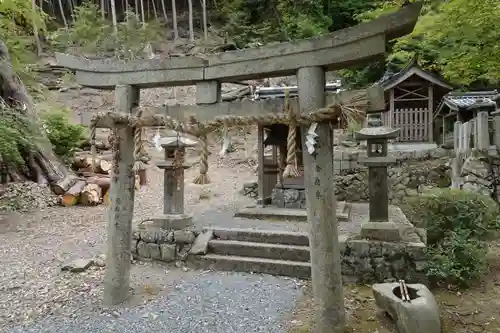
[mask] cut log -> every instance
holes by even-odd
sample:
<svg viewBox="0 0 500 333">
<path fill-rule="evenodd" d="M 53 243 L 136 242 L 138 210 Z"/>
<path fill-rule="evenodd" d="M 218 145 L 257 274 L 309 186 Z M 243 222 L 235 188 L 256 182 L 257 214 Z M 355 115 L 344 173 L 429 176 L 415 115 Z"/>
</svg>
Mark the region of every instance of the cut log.
<svg viewBox="0 0 500 333">
<path fill-rule="evenodd" d="M 100 140 L 95 142 L 95 146 L 97 150 L 110 150 L 111 148 L 111 146 L 107 140 L 108 139 L 104 140 Z M 79 148 L 84 149 L 90 149 L 91 145 L 90 139 L 85 139 L 79 146 Z"/>
<path fill-rule="evenodd" d="M 56 189 L 60 188 L 59 183 L 68 184 L 70 179 L 76 176 L 72 170 L 71 170 L 55 155 L 51 144 L 44 134 L 40 120 L 34 108 L 33 102 L 26 88 L 17 74 L 13 70 L 8 49 L 4 42 L 0 39 L 0 98 L 10 107 L 12 112 L 16 112 L 25 117 L 30 118 L 31 126 L 38 138 L 34 142 L 33 153 L 29 156 L 25 156 L 26 166 L 31 169 L 32 180 L 36 181 L 40 179 L 36 174 L 42 172 L 44 177 L 52 187 Z M 30 157 L 38 166 L 37 170 L 30 168 L 29 163 Z"/>
<path fill-rule="evenodd" d="M 108 190 L 110 186 L 111 180 L 109 176 L 94 176 L 92 177 L 91 177 L 86 180 L 88 184 L 96 184 L 101 188 L 102 192 L 103 193 L 104 193 Z"/>
<path fill-rule="evenodd" d="M 242 87 L 236 90 L 226 93 L 221 96 L 221 100 L 225 102 L 228 102 L 243 98 L 244 97 L 250 94 L 250 87 L 246 86 L 247 87 Z"/>
<path fill-rule="evenodd" d="M 85 155 L 81 154 L 77 154 L 74 158 L 72 163 L 72 167 L 77 170 L 82 170 L 92 171 L 93 158 L 87 154 Z M 95 172 L 97 173 L 108 174 L 111 169 L 112 165 L 107 158 L 109 156 L 100 156 L 95 158 Z"/>
<path fill-rule="evenodd" d="M 112 167 L 112 163 L 107 161 L 103 159 L 100 159 L 98 165 L 98 169 L 101 173 L 105 174 L 109 174 L 109 170 L 110 171 Z"/>
<path fill-rule="evenodd" d="M 87 184 L 83 189 L 81 193 L 80 200 L 80 204 L 84 205 L 85 206 L 92 206 L 97 205 L 101 202 L 102 192 L 101 188 L 96 184 Z"/>
<path fill-rule="evenodd" d="M 62 196 L 61 203 L 62 205 L 66 207 L 76 205 L 78 202 L 81 194 L 83 190 L 87 184 L 85 180 L 79 180 Z"/>
<path fill-rule="evenodd" d="M 61 195 L 68 191 L 78 180 L 78 178 L 74 175 L 69 175 L 67 176 L 56 183 L 52 185 L 52 190 L 55 194 L 60 195 Z"/>
</svg>

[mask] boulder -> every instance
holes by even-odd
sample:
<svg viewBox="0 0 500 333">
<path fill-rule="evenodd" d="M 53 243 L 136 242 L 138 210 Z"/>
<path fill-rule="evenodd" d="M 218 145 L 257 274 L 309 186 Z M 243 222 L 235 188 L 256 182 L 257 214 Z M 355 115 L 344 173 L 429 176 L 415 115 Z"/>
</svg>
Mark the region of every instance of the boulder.
<svg viewBox="0 0 500 333">
<path fill-rule="evenodd" d="M 441 333 L 440 315 L 438 306 L 434 297 L 428 288 L 422 284 L 406 284 L 411 298 L 410 302 L 404 302 L 400 297 L 400 288 L 399 283 L 383 283 L 373 285 L 372 290 L 377 306 L 388 314 L 394 321 L 400 333 Z"/>
</svg>

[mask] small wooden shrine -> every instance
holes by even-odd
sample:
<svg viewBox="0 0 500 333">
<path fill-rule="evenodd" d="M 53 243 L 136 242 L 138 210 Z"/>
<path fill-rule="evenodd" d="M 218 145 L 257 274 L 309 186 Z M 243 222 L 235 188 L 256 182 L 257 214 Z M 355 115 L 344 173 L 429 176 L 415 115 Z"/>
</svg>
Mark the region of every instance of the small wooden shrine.
<svg viewBox="0 0 500 333">
<path fill-rule="evenodd" d="M 434 142 L 438 141 L 440 131 L 439 124 L 434 121 L 434 114 L 443 96 L 454 89 L 453 85 L 445 81 L 443 78 L 436 74 L 420 68 L 415 59 L 409 63 L 407 67 L 396 73 L 388 73 L 374 84 L 382 86 L 385 92 L 386 112 L 380 114 L 383 126 L 400 129 L 400 133 L 396 141 L 401 142 Z"/>
</svg>

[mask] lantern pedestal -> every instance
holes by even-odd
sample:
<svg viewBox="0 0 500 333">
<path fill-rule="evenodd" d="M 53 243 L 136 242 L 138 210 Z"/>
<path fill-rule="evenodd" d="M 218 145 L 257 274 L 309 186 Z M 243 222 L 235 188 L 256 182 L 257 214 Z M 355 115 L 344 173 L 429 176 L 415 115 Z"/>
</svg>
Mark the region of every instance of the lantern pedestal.
<svg viewBox="0 0 500 333">
<path fill-rule="evenodd" d="M 186 164 L 184 159 L 186 148 L 193 146 L 196 142 L 184 137 L 178 136 L 174 137 L 168 137 L 159 141 L 165 152 L 165 161 L 159 162 L 156 167 L 164 170 L 164 196 L 163 201 L 164 207 L 162 215 L 151 219 L 158 227 L 165 229 L 173 229 L 178 230 L 183 229 L 192 225 L 192 215 L 184 212 L 184 170 L 191 166 Z M 180 164 L 175 160 L 176 153 L 182 155 L 182 160 Z"/>
<path fill-rule="evenodd" d="M 387 169 L 389 165 L 396 163 L 396 159 L 388 156 L 388 140 L 397 138 L 400 129 L 394 129 L 383 127 L 375 127 L 371 128 L 364 128 L 355 134 L 356 140 L 361 141 L 367 140 L 367 158 L 359 162 L 367 165 L 368 169 L 369 195 L 369 220 L 361 225 L 361 237 L 369 239 L 384 241 L 400 241 L 401 237 L 398 224 L 389 218 L 388 181 L 388 176 Z"/>
</svg>

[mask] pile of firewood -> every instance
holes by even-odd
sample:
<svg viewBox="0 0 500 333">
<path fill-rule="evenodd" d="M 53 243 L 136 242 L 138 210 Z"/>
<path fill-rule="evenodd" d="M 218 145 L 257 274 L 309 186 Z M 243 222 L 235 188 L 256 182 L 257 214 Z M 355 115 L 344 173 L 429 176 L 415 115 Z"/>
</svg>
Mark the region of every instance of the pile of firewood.
<svg viewBox="0 0 500 333">
<path fill-rule="evenodd" d="M 74 157 L 71 166 L 77 176 L 71 177 L 67 177 L 61 182 L 52 188 L 55 194 L 61 195 L 61 204 L 64 206 L 72 206 L 77 205 L 90 206 L 97 205 L 101 203 L 109 204 L 109 191 L 111 179 L 112 163 L 111 164 L 112 157 L 110 151 L 98 153 L 95 159 L 95 164 L 93 169 L 92 167 L 93 159 L 91 153 L 87 151 L 77 152 Z M 140 187 L 139 176 L 136 175 L 136 190 Z"/>
</svg>

